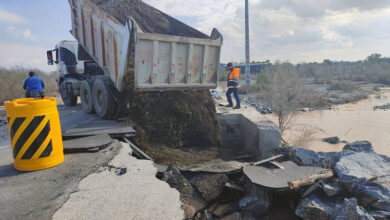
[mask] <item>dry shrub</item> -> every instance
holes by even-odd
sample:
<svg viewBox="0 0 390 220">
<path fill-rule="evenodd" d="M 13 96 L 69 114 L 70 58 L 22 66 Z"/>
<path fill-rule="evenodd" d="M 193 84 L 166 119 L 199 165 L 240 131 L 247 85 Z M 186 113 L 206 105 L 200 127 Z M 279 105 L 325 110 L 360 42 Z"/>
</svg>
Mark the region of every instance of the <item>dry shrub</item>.
<svg viewBox="0 0 390 220">
<path fill-rule="evenodd" d="M 311 143 L 317 139 L 316 136 L 318 133 L 322 131 L 321 129 L 313 127 L 302 126 L 300 129 L 295 129 L 298 130 L 300 133 L 300 135 L 295 138 L 291 143 L 293 146 L 306 147 Z"/>
<path fill-rule="evenodd" d="M 55 73 L 50 74 L 46 74 L 39 70 L 35 69 L 28 69 L 20 67 L 16 67 L 7 69 L 5 68 L 0 68 L 0 106 L 6 101 L 18 98 L 22 98 L 25 96 L 25 92 L 23 88 L 24 81 L 28 76 L 28 71 L 34 71 L 40 77 L 44 80 L 45 84 L 45 93 L 49 96 L 56 96 L 58 92 L 57 85 L 55 80 L 56 78 Z"/>
</svg>

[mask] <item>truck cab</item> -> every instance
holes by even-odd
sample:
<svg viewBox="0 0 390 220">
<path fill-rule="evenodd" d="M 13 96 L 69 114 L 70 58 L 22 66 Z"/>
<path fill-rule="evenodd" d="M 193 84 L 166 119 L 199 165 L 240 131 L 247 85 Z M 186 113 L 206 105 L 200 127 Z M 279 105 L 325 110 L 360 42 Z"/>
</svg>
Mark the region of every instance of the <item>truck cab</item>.
<svg viewBox="0 0 390 220">
<path fill-rule="evenodd" d="M 92 76 L 99 75 L 103 75 L 103 71 L 99 67 L 90 57 L 86 51 L 81 47 L 77 41 L 60 41 L 55 47 L 55 49 L 47 51 L 48 65 L 56 65 L 57 79 L 58 87 L 63 101 L 65 105 L 69 106 L 73 106 L 77 104 L 77 98 L 80 94 L 80 86 L 81 82 L 88 79 Z"/>
</svg>

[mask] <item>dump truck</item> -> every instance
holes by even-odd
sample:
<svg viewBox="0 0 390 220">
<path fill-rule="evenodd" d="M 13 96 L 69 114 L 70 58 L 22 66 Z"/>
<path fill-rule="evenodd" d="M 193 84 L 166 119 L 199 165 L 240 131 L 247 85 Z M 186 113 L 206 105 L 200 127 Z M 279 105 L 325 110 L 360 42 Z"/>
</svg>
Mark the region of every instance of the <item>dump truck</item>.
<svg viewBox="0 0 390 220">
<path fill-rule="evenodd" d="M 99 117 L 107 118 L 111 117 L 119 111 L 125 102 L 124 94 L 130 89 L 141 92 L 177 90 L 206 90 L 216 88 L 217 83 L 221 49 L 223 42 L 223 36 L 214 28 L 210 36 L 205 35 L 158 10 L 138 0 L 103 1 L 99 0 L 69 0 L 71 10 L 72 26 L 71 33 L 77 41 L 60 41 L 53 50 L 47 51 L 48 65 L 56 65 L 59 90 L 64 104 L 70 106 L 76 105 L 78 97 L 80 97 L 82 108 L 87 113 L 96 113 Z M 104 5 L 113 2 L 109 7 Z"/>
</svg>

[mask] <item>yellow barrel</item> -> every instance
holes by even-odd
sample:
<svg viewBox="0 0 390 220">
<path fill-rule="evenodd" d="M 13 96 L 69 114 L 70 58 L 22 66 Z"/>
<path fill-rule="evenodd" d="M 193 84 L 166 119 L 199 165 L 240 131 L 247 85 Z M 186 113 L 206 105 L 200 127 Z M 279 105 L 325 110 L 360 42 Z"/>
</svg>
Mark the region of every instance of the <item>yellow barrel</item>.
<svg viewBox="0 0 390 220">
<path fill-rule="evenodd" d="M 15 169 L 22 171 L 32 171 L 46 169 L 61 164 L 64 160 L 62 137 L 58 110 L 56 100 L 55 98 L 34 99 L 29 98 L 27 99 L 18 99 L 11 101 L 5 102 L 5 106 L 7 118 Z"/>
</svg>

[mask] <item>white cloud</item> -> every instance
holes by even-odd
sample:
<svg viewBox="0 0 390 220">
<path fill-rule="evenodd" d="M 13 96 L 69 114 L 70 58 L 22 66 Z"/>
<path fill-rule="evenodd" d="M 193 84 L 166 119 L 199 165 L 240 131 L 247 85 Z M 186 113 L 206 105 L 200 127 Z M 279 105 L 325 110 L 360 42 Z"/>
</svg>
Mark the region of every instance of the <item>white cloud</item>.
<svg viewBox="0 0 390 220">
<path fill-rule="evenodd" d="M 31 30 L 27 29 L 26 28 L 23 32 L 22 30 L 22 36 L 26 39 L 32 39 L 33 37 L 32 32 L 31 34 Z"/>
<path fill-rule="evenodd" d="M 15 24 L 28 23 L 28 20 L 21 16 L 17 14 L 4 10 L 0 8 L 0 23 Z"/>
<path fill-rule="evenodd" d="M 31 40 L 35 39 L 35 37 L 32 33 L 32 32 L 29 28 L 25 28 L 18 26 L 9 26 L 5 29 L 5 33 L 6 33 L 10 36 L 15 40 L 25 39 L 26 40 Z"/>
<path fill-rule="evenodd" d="M 272 59 L 289 60 L 293 62 L 310 61 L 321 61 L 327 58 L 349 60 L 363 59 L 371 53 L 377 51 L 390 57 L 390 33 L 387 28 L 390 21 L 390 1 L 384 0 L 371 1 L 359 0 L 330 0 L 324 1 L 302 0 L 249 0 L 250 7 L 251 49 L 252 60 L 261 60 Z M 224 42 L 222 54 L 222 62 L 244 60 L 244 1 L 230 0 L 219 1 L 201 0 L 186 0 L 184 4 L 183 0 L 145 0 L 145 2 L 173 16 L 184 16 L 194 20 L 196 28 L 208 35 L 214 26 L 224 35 Z M 378 42 L 383 42 L 382 47 L 376 46 Z"/>
<path fill-rule="evenodd" d="M 46 52 L 46 48 L 44 48 L 33 46 L 17 44 L 8 44 L 0 43 L 0 51 L 7 51 L 0 54 L 0 66 L 5 67 L 10 67 L 18 65 L 21 65 L 27 68 L 37 68 L 41 69 L 45 71 L 53 71 L 56 69 L 52 66 L 48 66 L 47 63 Z"/>
</svg>

